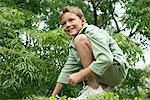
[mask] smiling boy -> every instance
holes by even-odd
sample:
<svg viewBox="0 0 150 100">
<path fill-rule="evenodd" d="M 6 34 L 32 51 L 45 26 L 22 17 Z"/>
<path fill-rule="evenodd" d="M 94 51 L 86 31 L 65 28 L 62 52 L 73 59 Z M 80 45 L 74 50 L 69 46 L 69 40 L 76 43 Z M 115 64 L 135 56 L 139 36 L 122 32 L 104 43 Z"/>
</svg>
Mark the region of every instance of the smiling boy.
<svg viewBox="0 0 150 100">
<path fill-rule="evenodd" d="M 68 84 L 72 85 L 77 84 L 84 79 L 87 85 L 84 89 L 81 94 L 77 99 L 82 100 L 86 100 L 87 96 L 93 95 L 97 95 L 103 92 L 103 88 L 109 87 L 113 87 L 118 85 L 125 79 L 126 73 L 125 66 L 126 60 L 121 49 L 119 47 L 114 40 L 106 31 L 99 28 L 93 25 L 89 25 L 87 24 L 83 13 L 82 10 L 77 7 L 69 6 L 68 7 L 64 7 L 64 8 L 61 12 L 60 16 L 62 25 L 64 30 L 68 35 L 73 37 L 71 43 L 70 41 L 68 59 L 63 68 L 58 78 L 57 83 L 54 90 L 52 94 L 52 96 L 54 96 L 58 95 L 64 84 Z"/>
</svg>

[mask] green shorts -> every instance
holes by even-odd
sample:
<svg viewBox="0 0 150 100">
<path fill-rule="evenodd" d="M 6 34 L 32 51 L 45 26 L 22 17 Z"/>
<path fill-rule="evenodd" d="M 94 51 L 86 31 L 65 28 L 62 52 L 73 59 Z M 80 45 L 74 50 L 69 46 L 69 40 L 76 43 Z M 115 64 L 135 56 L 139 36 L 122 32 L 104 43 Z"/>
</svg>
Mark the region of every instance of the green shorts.
<svg viewBox="0 0 150 100">
<path fill-rule="evenodd" d="M 124 79 L 125 78 L 121 70 L 123 70 L 123 66 L 118 63 L 117 61 L 114 61 L 112 65 L 113 66 L 110 66 L 107 70 L 103 75 L 104 76 L 98 76 L 97 74 L 96 78 L 97 82 L 103 84 L 110 86 L 116 86 L 120 84 L 120 82 L 121 84 Z"/>
</svg>

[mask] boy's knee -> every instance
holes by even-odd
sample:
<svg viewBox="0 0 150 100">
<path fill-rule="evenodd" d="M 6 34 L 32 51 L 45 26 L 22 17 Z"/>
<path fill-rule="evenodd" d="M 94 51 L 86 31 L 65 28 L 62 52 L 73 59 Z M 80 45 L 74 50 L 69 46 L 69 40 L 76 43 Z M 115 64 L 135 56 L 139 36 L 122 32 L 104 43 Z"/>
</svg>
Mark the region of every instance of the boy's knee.
<svg viewBox="0 0 150 100">
<path fill-rule="evenodd" d="M 74 39 L 74 43 L 75 45 L 81 43 L 88 41 L 88 40 L 87 36 L 83 34 L 81 34 L 77 35 Z"/>
</svg>

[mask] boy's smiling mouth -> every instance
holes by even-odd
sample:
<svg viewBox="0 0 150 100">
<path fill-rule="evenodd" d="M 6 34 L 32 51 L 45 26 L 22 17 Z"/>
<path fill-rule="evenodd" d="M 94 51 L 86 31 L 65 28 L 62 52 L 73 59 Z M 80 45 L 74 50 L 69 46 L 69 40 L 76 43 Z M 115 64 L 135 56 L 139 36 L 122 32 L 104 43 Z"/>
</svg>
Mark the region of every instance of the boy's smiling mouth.
<svg viewBox="0 0 150 100">
<path fill-rule="evenodd" d="M 68 27 L 67 32 L 70 32 L 76 28 L 74 26 L 69 28 Z"/>
</svg>

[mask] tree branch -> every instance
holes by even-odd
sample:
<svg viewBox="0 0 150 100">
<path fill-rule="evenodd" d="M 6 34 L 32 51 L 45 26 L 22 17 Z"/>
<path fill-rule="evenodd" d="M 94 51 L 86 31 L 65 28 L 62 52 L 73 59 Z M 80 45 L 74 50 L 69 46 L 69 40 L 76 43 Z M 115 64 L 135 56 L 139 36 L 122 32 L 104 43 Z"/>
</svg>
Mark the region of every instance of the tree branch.
<svg viewBox="0 0 150 100">
<path fill-rule="evenodd" d="M 98 26 L 97 25 L 97 14 L 95 2 L 92 0 L 90 0 L 93 8 L 94 18 L 94 25 Z"/>
</svg>

